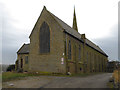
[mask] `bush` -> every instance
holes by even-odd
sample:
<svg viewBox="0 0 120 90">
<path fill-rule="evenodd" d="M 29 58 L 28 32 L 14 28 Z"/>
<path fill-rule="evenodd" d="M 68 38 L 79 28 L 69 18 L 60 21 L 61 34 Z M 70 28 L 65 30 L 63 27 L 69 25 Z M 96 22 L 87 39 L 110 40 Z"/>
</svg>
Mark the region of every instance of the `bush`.
<svg viewBox="0 0 120 90">
<path fill-rule="evenodd" d="M 9 65 L 7 69 L 7 71 L 14 71 L 15 69 L 15 65 L 13 64 L 11 65 Z"/>
</svg>

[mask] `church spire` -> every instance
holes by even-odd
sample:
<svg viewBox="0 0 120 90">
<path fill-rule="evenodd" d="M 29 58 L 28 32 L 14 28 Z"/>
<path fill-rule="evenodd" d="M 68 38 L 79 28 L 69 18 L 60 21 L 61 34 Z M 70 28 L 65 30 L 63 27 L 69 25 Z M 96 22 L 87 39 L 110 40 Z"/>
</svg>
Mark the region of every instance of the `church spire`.
<svg viewBox="0 0 120 90">
<path fill-rule="evenodd" d="M 73 24 L 72 28 L 76 30 L 78 33 L 77 23 L 75 10 L 75 5 L 74 7 L 74 11 L 73 20 Z"/>
</svg>

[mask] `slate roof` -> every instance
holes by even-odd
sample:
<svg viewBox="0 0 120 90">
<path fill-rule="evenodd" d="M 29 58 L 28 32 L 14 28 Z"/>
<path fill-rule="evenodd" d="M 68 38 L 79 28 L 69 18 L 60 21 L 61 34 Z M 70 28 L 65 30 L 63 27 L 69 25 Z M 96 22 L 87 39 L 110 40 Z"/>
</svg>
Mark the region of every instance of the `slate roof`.
<svg viewBox="0 0 120 90">
<path fill-rule="evenodd" d="M 66 32 L 75 37 L 78 39 L 83 41 L 81 38 L 81 34 L 72 28 L 60 19 L 53 14 L 47 10 L 54 18 Z M 86 38 L 86 44 L 88 44 L 88 45 L 96 50 L 101 53 L 105 55 L 106 56 L 108 56 L 100 47 L 96 45 L 92 42 Z"/>
<path fill-rule="evenodd" d="M 23 44 L 23 46 L 18 50 L 17 54 L 29 54 L 29 44 Z"/>
<path fill-rule="evenodd" d="M 81 34 L 74 29 L 72 28 L 64 22 L 57 17 L 55 15 L 48 11 L 55 19 L 66 32 L 81 40 Z"/>
<path fill-rule="evenodd" d="M 107 56 L 107 55 L 100 47 L 96 45 L 92 42 L 86 38 L 86 44 L 87 44 L 98 51 Z"/>
</svg>

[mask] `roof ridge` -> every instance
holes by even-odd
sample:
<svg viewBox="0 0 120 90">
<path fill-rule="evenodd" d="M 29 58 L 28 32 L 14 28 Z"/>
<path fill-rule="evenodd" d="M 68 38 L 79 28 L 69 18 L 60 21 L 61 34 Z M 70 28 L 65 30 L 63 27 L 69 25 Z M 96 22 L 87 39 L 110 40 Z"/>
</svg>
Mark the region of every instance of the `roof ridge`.
<svg viewBox="0 0 120 90">
<path fill-rule="evenodd" d="M 93 44 L 98 47 L 100 46 L 97 45 L 87 38 L 86 39 L 88 40 Z"/>
<path fill-rule="evenodd" d="M 26 43 L 24 43 L 17 52 L 17 53 L 22 49 L 25 44 Z"/>
<path fill-rule="evenodd" d="M 75 31 L 76 32 L 80 34 L 80 35 L 82 35 L 78 32 L 73 28 L 62 20 L 55 15 L 49 11 L 47 10 L 53 17 L 58 23 L 59 23 L 55 18 L 55 17 L 61 21 L 72 29 L 74 29 Z"/>
<path fill-rule="evenodd" d="M 97 47 L 101 50 L 103 54 L 107 55 L 100 47 L 88 39 L 86 38 L 88 41 Z"/>
<path fill-rule="evenodd" d="M 26 44 L 24 43 L 18 51 L 17 54 L 28 54 L 29 52 L 29 45 L 31 44 Z"/>
<path fill-rule="evenodd" d="M 25 44 L 24 42 L 25 45 L 30 45 L 30 43 Z"/>
</svg>

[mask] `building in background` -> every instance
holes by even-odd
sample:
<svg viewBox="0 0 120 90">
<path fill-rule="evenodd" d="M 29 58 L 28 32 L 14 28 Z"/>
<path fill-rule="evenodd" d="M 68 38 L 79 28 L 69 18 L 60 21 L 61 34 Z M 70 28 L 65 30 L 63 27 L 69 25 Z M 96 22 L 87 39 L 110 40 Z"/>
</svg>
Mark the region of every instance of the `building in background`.
<svg viewBox="0 0 120 90">
<path fill-rule="evenodd" d="M 69 72 L 72 73 L 80 73 L 105 72 L 106 70 L 106 66 L 108 61 L 108 57 L 106 53 L 98 46 L 96 45 L 88 39 L 86 38 L 85 34 L 81 34 L 78 32 L 76 14 L 75 15 L 75 10 L 74 8 L 73 22 L 73 26 L 71 27 L 57 17 L 46 9 L 45 5 L 29 37 L 30 39 L 30 44 L 25 44 L 19 49 L 17 53 L 16 70 L 20 71 L 19 70 L 31 72 L 38 72 L 40 71 L 60 73 L 64 73 L 64 74 Z"/>
<path fill-rule="evenodd" d="M 108 72 L 112 72 L 120 67 L 120 62 L 118 61 L 109 61 L 107 64 L 107 70 Z"/>
</svg>

